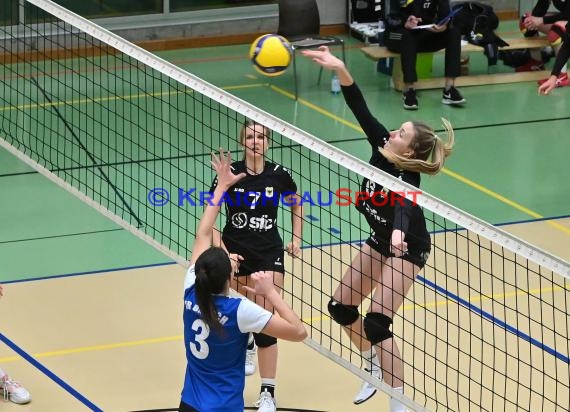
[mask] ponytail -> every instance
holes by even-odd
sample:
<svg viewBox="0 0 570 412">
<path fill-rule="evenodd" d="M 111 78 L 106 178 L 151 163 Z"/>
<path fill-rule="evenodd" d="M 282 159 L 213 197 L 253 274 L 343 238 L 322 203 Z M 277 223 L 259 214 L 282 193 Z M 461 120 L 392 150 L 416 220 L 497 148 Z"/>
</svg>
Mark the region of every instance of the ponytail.
<svg viewBox="0 0 570 412">
<path fill-rule="evenodd" d="M 217 310 L 213 298 L 213 294 L 211 290 L 207 272 L 204 268 L 200 268 L 196 273 L 196 289 L 195 287 L 197 303 L 200 310 L 201 316 L 205 323 L 212 329 L 218 331 L 222 331 L 222 324 L 219 322 Z"/>
<path fill-rule="evenodd" d="M 431 127 L 424 123 L 420 122 L 412 122 L 415 133 L 414 140 L 409 144 L 414 154 L 410 157 L 401 156 L 379 147 L 380 153 L 389 161 L 394 164 L 397 168 L 406 170 L 434 175 L 441 171 L 447 157 L 450 156 L 454 142 L 454 132 L 450 123 L 447 119 L 441 118 L 446 131 L 447 141 L 443 141 L 434 131 Z"/>
<path fill-rule="evenodd" d="M 232 268 L 228 254 L 221 248 L 212 246 L 201 254 L 195 262 L 195 274 L 196 276 L 195 289 L 197 303 L 203 320 L 211 329 L 223 333 L 223 326 L 218 319 L 218 312 L 214 300 L 214 295 L 223 293 L 227 288 Z"/>
</svg>

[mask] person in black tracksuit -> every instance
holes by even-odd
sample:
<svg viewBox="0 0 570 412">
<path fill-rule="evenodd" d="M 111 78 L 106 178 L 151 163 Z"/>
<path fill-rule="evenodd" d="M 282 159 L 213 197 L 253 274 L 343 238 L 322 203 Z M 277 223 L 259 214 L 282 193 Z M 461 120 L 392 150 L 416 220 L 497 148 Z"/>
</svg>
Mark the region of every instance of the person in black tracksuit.
<svg viewBox="0 0 570 412">
<path fill-rule="evenodd" d="M 400 53 L 403 76 L 405 87 L 403 97 L 405 109 L 412 110 L 418 109 L 418 103 L 414 84 L 417 80 L 416 63 L 418 52 L 434 52 L 445 48 L 445 86 L 443 92 L 442 103 L 450 105 L 463 105 L 466 101 L 455 87 L 455 78 L 460 75 L 461 33 L 453 26 L 452 21 L 433 27 L 421 29 L 414 29 L 414 27 L 437 23 L 448 16 L 451 10 L 449 0 L 414 0 L 401 5 L 400 0 L 386 0 L 387 7 L 385 11 L 386 21 L 386 32 L 384 36 L 386 46 L 389 50 Z"/>
<path fill-rule="evenodd" d="M 243 160 L 231 163 L 234 174 L 245 173 L 245 177 L 229 189 L 224 200 L 226 212 L 226 223 L 222 231 L 221 242 L 216 230 L 213 244 L 219 244 L 227 250 L 234 259 L 239 260 L 239 268 L 231 283 L 232 289 L 241 291 L 243 286 L 251 284 L 250 274 L 260 271 L 273 271 L 274 284 L 280 293 L 282 289 L 285 271 L 284 264 L 284 250 L 294 257 L 300 256 L 303 216 L 303 209 L 300 196 L 296 194 L 297 186 L 289 171 L 282 166 L 268 161 L 265 157 L 270 141 L 270 130 L 262 125 L 248 120 L 243 127 L 240 134 L 240 143 L 245 151 Z M 246 376 L 255 372 L 254 354 L 258 351 L 259 370 L 261 381 L 260 396 L 256 404 L 263 411 L 276 409 L 274 397 L 277 362 L 277 339 L 259 332 L 254 337 L 257 348 L 251 340 L 249 344 L 245 364 Z M 278 211 L 281 203 L 291 208 L 292 230 L 292 238 L 286 247 L 280 235 L 277 220 Z M 270 303 L 261 297 L 246 296 L 269 311 L 273 309 Z M 210 190 L 215 189 L 217 183 L 215 179 Z"/>
<path fill-rule="evenodd" d="M 358 203 L 358 210 L 363 214 L 371 228 L 371 234 L 345 273 L 328 306 L 331 318 L 344 327 L 354 345 L 361 350 L 366 369 L 373 375 L 384 380 L 397 391 L 403 392 L 403 362 L 391 331 L 392 318 L 401 305 L 416 276 L 426 263 L 431 249 L 431 242 L 422 210 L 415 202 L 392 192 L 378 184 L 365 178 L 362 183 L 361 192 L 368 194 L 361 197 L 364 201 Z M 443 119 L 448 137 L 447 143 L 439 138 L 431 127 L 421 122 L 404 122 L 398 130 L 388 131 L 370 112 L 362 94 L 343 62 L 331 54 L 327 47 L 322 47 L 318 50 L 308 50 L 301 52 L 323 67 L 334 71 L 339 79 L 345 100 L 367 137 L 372 149 L 370 164 L 395 177 L 418 188 L 420 184 L 420 173 L 436 174 L 440 171 L 453 146 L 454 136 L 450 123 Z M 358 404 L 367 400 L 376 392 L 376 388 L 365 381 L 353 402 Z M 357 309 L 366 297 L 372 293 L 372 302 L 370 308 L 363 320 Z M 391 399 L 391 411 L 405 411 L 404 405 L 397 400 Z"/>
</svg>

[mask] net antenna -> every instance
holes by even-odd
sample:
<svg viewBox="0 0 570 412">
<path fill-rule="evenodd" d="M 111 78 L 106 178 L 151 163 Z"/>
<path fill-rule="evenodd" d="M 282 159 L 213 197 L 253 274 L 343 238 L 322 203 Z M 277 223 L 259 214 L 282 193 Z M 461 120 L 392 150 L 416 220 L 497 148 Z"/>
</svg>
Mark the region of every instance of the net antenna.
<svg viewBox="0 0 570 412">
<path fill-rule="evenodd" d="M 237 137 L 245 120 L 250 119 L 272 129 L 270 160 L 290 167 L 306 202 L 303 259 L 290 263 L 284 295 L 310 329 L 307 345 L 397 399 L 413 410 L 508 410 L 567 410 L 569 395 L 570 264 L 424 192 L 415 197 L 417 190 L 359 159 L 218 88 L 48 0 L 19 0 L 20 25 L 0 27 L 1 78 L 0 145 L 43 175 L 185 267 L 202 210 L 203 192 L 209 190 L 213 177 L 208 155 L 221 147 L 240 153 Z M 433 243 L 430 259 L 394 319 L 393 329 L 404 363 L 404 395 L 364 371 L 362 357 L 327 314 L 327 302 L 367 232 L 367 224 L 353 208 L 341 206 L 332 188 L 357 188 L 364 176 L 389 190 L 401 192 L 423 207 Z M 278 222 L 285 238 L 292 235 L 288 214 L 283 211 Z M 329 205 L 315 204 L 316 194 L 333 197 Z"/>
</svg>

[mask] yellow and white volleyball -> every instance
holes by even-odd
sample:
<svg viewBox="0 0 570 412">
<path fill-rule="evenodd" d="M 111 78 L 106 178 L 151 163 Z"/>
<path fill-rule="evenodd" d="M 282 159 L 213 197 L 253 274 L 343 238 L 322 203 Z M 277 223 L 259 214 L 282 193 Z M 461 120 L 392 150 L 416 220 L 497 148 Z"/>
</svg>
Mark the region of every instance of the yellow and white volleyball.
<svg viewBox="0 0 570 412">
<path fill-rule="evenodd" d="M 283 37 L 276 34 L 266 34 L 256 39 L 251 45 L 249 55 L 254 67 L 262 74 L 268 76 L 274 76 L 281 75 L 288 67 L 292 59 L 292 51 L 290 43 Z"/>
</svg>

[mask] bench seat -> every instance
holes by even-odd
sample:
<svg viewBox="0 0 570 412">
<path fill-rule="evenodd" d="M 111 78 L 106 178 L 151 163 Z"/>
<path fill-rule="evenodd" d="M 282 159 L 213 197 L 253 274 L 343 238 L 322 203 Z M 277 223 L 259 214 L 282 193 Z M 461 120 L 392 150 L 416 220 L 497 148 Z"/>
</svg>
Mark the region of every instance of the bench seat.
<svg viewBox="0 0 570 412">
<path fill-rule="evenodd" d="M 546 78 L 550 75 L 550 71 L 544 69 L 543 71 L 503 73 L 493 73 L 461 76 L 456 79 L 456 87 L 468 86 L 533 81 Z M 385 58 L 393 58 L 392 85 L 396 90 L 403 90 L 404 87 L 403 76 L 401 69 L 400 54 L 388 50 L 387 48 L 376 45 L 361 47 L 361 51 L 369 58 L 375 61 Z M 540 37 L 526 38 L 523 37 L 510 39 L 503 39 L 510 45 L 500 48 L 499 50 L 531 49 L 542 48 L 550 45 L 546 36 L 538 36 Z M 439 88 L 443 86 L 444 82 L 444 78 L 429 78 L 427 79 L 419 79 L 416 85 L 416 89 L 428 89 Z M 478 46 L 467 43 L 462 46 L 462 53 L 479 52 L 483 52 L 483 48 Z M 444 53 L 443 49 L 433 54 Z"/>
</svg>

